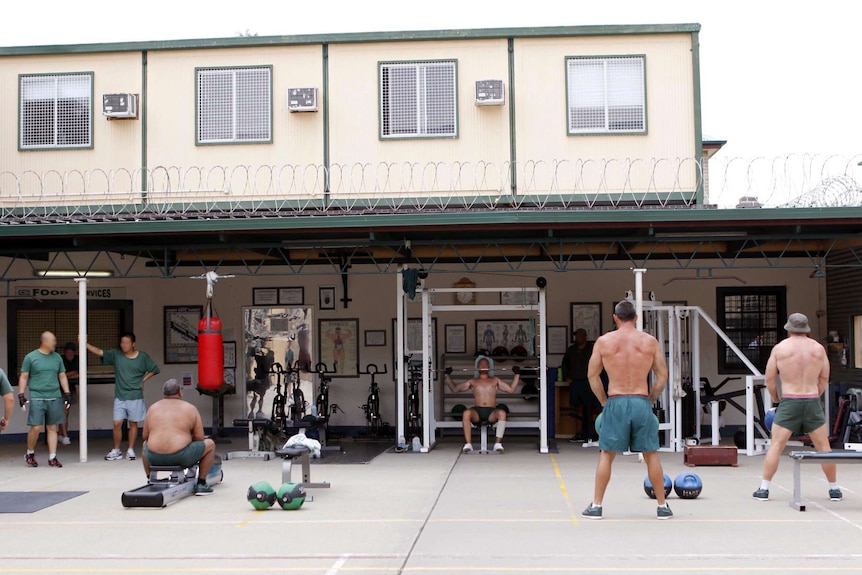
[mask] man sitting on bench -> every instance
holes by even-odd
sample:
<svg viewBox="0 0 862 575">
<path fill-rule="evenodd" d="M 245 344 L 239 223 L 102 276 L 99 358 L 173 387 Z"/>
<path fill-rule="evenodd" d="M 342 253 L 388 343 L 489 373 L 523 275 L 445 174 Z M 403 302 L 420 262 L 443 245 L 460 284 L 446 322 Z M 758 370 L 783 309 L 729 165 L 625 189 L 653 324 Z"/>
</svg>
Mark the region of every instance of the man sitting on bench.
<svg viewBox="0 0 862 575">
<path fill-rule="evenodd" d="M 784 327 L 790 336 L 773 347 L 766 368 L 766 385 L 774 404 L 779 401 L 776 378 L 780 373 L 782 393 L 771 430 L 771 443 L 764 461 L 761 487 L 752 494 L 756 500 L 768 501 L 770 483 L 778 467 L 780 457 L 792 433 L 807 433 L 818 452 L 831 452 L 824 413 L 819 399 L 826 390 L 830 372 L 830 365 L 823 345 L 807 336 L 810 331 L 807 317 L 800 313 L 792 313 Z M 835 464 L 823 464 L 822 467 L 829 483 L 829 496 L 832 501 L 840 501 L 843 495 L 837 484 Z"/>
<path fill-rule="evenodd" d="M 496 439 L 493 449 L 499 453 L 503 452 L 502 440 L 505 430 L 507 411 L 497 406 L 497 395 L 498 389 L 508 393 L 515 393 L 519 380 L 519 371 L 516 365 L 513 369 L 514 375 L 512 383 L 508 384 L 494 375 L 492 368 L 492 361 L 484 356 L 479 356 L 476 361 L 476 369 L 474 377 L 456 386 L 450 376 L 451 368 L 446 368 L 444 380 L 451 391 L 458 393 L 472 389 L 475 403 L 474 407 L 465 410 L 462 415 L 465 444 L 462 450 L 465 454 L 473 451 L 471 440 L 472 424 L 486 424 L 491 425 L 496 424 Z"/>
<path fill-rule="evenodd" d="M 207 475 L 214 461 L 215 447 L 213 440 L 204 437 L 202 420 L 197 408 L 182 399 L 182 384 L 171 378 L 163 386 L 164 398 L 150 406 L 146 414 L 143 431 L 143 466 L 148 478 L 150 474 L 150 466 L 180 466 L 188 468 L 198 465 L 198 479 L 194 489 L 194 495 L 209 495 L 214 491 L 206 482 Z"/>
</svg>

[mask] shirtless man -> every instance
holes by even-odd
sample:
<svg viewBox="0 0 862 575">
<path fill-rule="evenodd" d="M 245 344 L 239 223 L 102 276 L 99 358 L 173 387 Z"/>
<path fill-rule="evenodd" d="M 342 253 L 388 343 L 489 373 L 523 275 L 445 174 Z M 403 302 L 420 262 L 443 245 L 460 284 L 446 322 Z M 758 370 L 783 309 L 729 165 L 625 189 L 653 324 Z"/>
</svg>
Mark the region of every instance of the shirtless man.
<svg viewBox="0 0 862 575">
<path fill-rule="evenodd" d="M 774 404 L 780 401 L 771 430 L 771 444 L 764 461 L 761 487 L 752 494 L 754 498 L 761 501 L 768 500 L 770 483 L 778 467 L 780 457 L 792 433 L 807 433 L 818 452 L 831 452 L 824 413 L 819 399 L 826 390 L 830 372 L 830 367 L 824 347 L 807 335 L 810 331 L 807 317 L 800 313 L 792 313 L 784 327 L 790 336 L 773 347 L 766 368 L 766 386 Z M 829 496 L 831 501 L 841 501 L 843 495 L 837 483 L 835 464 L 823 464 L 822 469 L 829 483 Z M 781 394 L 777 390 L 776 377 L 781 374 Z"/>
<path fill-rule="evenodd" d="M 481 422 L 496 424 L 496 438 L 493 450 L 499 453 L 503 453 L 502 439 L 504 435 L 507 417 L 507 410 L 497 405 L 497 395 L 498 389 L 508 393 L 515 393 L 520 378 L 518 365 L 512 368 L 514 375 L 512 383 L 508 384 L 497 377 L 490 375 L 491 365 L 491 360 L 484 356 L 479 356 L 476 363 L 477 375 L 463 383 L 455 385 L 450 376 L 451 368 L 446 368 L 444 380 L 451 391 L 458 393 L 472 389 L 474 398 L 475 406 L 464 411 L 462 417 L 465 442 L 461 452 L 468 453 L 473 451 L 471 440 L 472 425 Z"/>
<path fill-rule="evenodd" d="M 667 383 L 668 371 L 664 355 L 655 337 L 637 330 L 635 309 L 633 303 L 623 300 L 614 307 L 614 320 L 618 329 L 596 339 L 588 368 L 588 376 L 592 391 L 604 408 L 602 416 L 603 421 L 599 436 L 600 458 L 596 471 L 594 499 L 582 513 L 583 517 L 601 520 L 603 497 L 611 476 L 612 463 L 617 453 L 631 450 L 641 452 L 648 468 L 648 477 L 653 485 L 660 486 L 664 484 L 662 467 L 658 455 L 658 421 L 652 411 L 652 407 Z M 659 488 L 654 490 L 658 504 L 657 519 L 668 519 L 674 516 L 666 502 L 664 490 Z M 606 396 L 601 377 L 603 367 L 609 378 L 608 392 Z M 651 390 L 648 385 L 649 370 L 654 371 L 655 377 Z"/>
<path fill-rule="evenodd" d="M 204 437 L 203 426 L 200 414 L 194 406 L 182 399 L 182 385 L 174 379 L 169 379 L 163 386 L 164 398 L 148 408 L 143 429 L 143 466 L 148 478 L 150 473 L 150 465 L 181 465 L 188 468 L 198 464 L 198 479 L 194 489 L 195 495 L 209 495 L 214 491 L 206 482 L 206 478 L 214 461 L 215 447 L 213 440 Z"/>
</svg>

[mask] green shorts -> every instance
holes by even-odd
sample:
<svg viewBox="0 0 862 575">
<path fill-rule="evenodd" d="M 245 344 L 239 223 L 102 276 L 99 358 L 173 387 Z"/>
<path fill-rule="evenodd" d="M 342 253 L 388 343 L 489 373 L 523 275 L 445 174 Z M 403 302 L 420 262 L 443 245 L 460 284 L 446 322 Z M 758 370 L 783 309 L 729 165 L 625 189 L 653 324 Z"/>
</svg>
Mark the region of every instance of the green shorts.
<svg viewBox="0 0 862 575">
<path fill-rule="evenodd" d="M 153 452 L 148 449 L 146 441 L 143 445 L 143 453 L 150 465 L 159 466 L 182 466 L 185 468 L 189 468 L 199 463 L 205 451 L 205 443 L 202 441 L 193 441 L 182 450 L 169 454 L 162 454 Z"/>
<path fill-rule="evenodd" d="M 59 398 L 41 399 L 43 398 L 31 398 L 28 412 L 27 423 L 28 426 L 40 426 L 44 424 L 51 425 L 58 425 L 66 422 L 63 400 Z"/>
<path fill-rule="evenodd" d="M 645 396 L 625 395 L 609 397 L 603 411 L 601 432 L 599 438 L 599 446 L 602 451 L 623 452 L 627 451 L 644 452 L 650 452 L 657 451 L 660 445 L 658 435 L 658 421 L 652 411 L 652 406 L 649 400 Z"/>
<path fill-rule="evenodd" d="M 480 423 L 489 423 L 489 419 L 490 415 L 494 413 L 498 408 L 496 407 L 477 407 L 475 406 L 470 409 L 475 410 L 478 415 Z"/>
<path fill-rule="evenodd" d="M 789 430 L 793 433 L 809 433 L 817 429 L 826 423 L 824 413 L 819 398 L 804 398 L 802 399 L 783 399 L 778 406 L 773 423 Z"/>
</svg>

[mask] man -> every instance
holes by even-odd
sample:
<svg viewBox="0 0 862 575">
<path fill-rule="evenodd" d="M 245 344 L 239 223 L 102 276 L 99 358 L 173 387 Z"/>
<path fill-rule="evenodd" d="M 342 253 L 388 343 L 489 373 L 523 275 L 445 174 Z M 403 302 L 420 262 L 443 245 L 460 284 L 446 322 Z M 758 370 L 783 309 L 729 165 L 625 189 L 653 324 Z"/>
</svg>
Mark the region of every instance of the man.
<svg viewBox="0 0 862 575">
<path fill-rule="evenodd" d="M 653 485 L 660 486 L 664 484 L 662 467 L 658 457 L 658 421 L 652 411 L 652 407 L 667 383 L 668 371 L 664 356 L 657 340 L 653 336 L 637 330 L 635 309 L 632 303 L 624 300 L 615 305 L 614 320 L 618 329 L 599 337 L 595 343 L 588 369 L 588 376 L 592 390 L 604 408 L 602 426 L 599 436 L 600 458 L 596 472 L 594 500 L 581 514 L 588 519 L 601 519 L 603 497 L 611 476 L 612 463 L 617 453 L 631 450 L 641 452 L 648 468 L 648 477 Z M 655 489 L 658 504 L 657 519 L 668 519 L 674 516 L 665 499 L 664 489 Z M 602 369 L 606 370 L 609 379 L 607 395 L 601 380 Z M 654 371 L 655 377 L 651 390 L 647 381 L 650 370 Z"/>
<path fill-rule="evenodd" d="M 62 358 L 67 379 L 69 383 L 70 393 L 74 401 L 76 386 L 79 374 L 79 359 L 77 353 L 77 346 L 72 342 L 67 342 L 64 347 Z M 64 445 L 70 445 L 71 441 L 68 435 L 68 422 L 71 405 L 64 408 L 65 421 L 59 427 L 59 442 Z"/>
<path fill-rule="evenodd" d="M 444 380 L 451 391 L 458 393 L 472 389 L 474 398 L 475 406 L 464 411 L 462 415 L 462 419 L 465 441 L 462 452 L 469 453 L 473 451 L 471 440 L 472 425 L 482 422 L 492 425 L 496 423 L 496 438 L 493 450 L 499 453 L 503 453 L 502 439 L 504 435 L 507 417 L 507 411 L 499 407 L 497 403 L 497 393 L 498 389 L 508 393 L 515 393 L 519 380 L 519 370 L 518 366 L 513 367 L 514 378 L 511 384 L 507 384 L 497 377 L 490 376 L 491 360 L 484 356 L 478 356 L 476 365 L 479 375 L 456 386 L 450 376 L 452 368 L 446 368 Z"/>
<path fill-rule="evenodd" d="M 777 407 L 771 431 L 771 444 L 764 461 L 761 487 L 752 494 L 754 498 L 761 501 L 768 500 L 770 483 L 778 467 L 780 457 L 792 433 L 807 433 L 818 452 L 831 452 L 824 413 L 819 399 L 827 389 L 830 368 L 826 351 L 820 343 L 808 337 L 810 330 L 807 317 L 800 313 L 792 313 L 784 327 L 790 336 L 773 347 L 767 363 L 765 376 L 767 389 L 774 403 L 782 402 Z M 831 501 L 841 501 L 843 495 L 837 483 L 835 464 L 823 464 L 822 468 L 829 484 L 829 496 Z M 781 394 L 777 390 L 776 379 L 779 374 L 781 378 Z"/>
<path fill-rule="evenodd" d="M 350 330 L 342 330 L 340 326 L 336 326 L 333 330 L 328 330 L 325 334 L 327 338 L 331 340 L 333 345 L 333 372 L 345 371 L 344 365 L 346 357 L 345 343 L 347 339 L 351 338 L 354 333 Z"/>
<path fill-rule="evenodd" d="M 575 341 L 567 350 L 562 361 L 562 372 L 563 380 L 569 383 L 570 407 L 581 406 L 581 433 L 575 435 L 568 441 L 573 442 L 587 441 L 596 437 L 593 424 L 593 413 L 597 404 L 596 398 L 591 390 L 588 375 L 588 366 L 593 350 L 594 344 L 587 341 L 587 331 L 583 328 L 578 328 L 574 333 Z"/>
<path fill-rule="evenodd" d="M 26 464 L 30 467 L 38 467 L 35 455 L 35 448 L 44 421 L 46 425 L 47 440 L 49 449 L 49 467 L 63 467 L 56 456 L 58 440 L 58 425 L 65 421 L 64 406 L 71 405 L 71 397 L 62 359 L 56 351 L 57 340 L 52 332 L 46 331 L 41 335 L 39 348 L 27 354 L 23 361 L 18 383 L 18 397 L 20 406 L 24 409 L 28 402 L 25 392 L 29 384 L 30 391 L 29 410 L 27 423 L 30 427 L 27 438 Z"/>
<path fill-rule="evenodd" d="M 11 384 L 5 372 L 0 368 L 0 395 L 3 399 L 4 407 L 4 417 L 0 421 L 0 432 L 4 431 L 9 426 L 14 407 L 14 396 Z"/>
<path fill-rule="evenodd" d="M 186 468 L 198 465 L 198 479 L 193 493 L 198 496 L 213 494 L 213 490 L 205 481 L 214 460 L 215 448 L 214 440 L 204 437 L 202 420 L 197 408 L 183 400 L 181 384 L 174 379 L 169 379 L 163 386 L 164 398 L 151 406 L 147 412 L 143 428 L 143 441 L 142 460 L 145 472 L 148 478 L 150 473 L 150 465 L 181 465 Z"/>
<path fill-rule="evenodd" d="M 115 366 L 115 397 L 113 407 L 113 449 L 105 456 L 105 460 L 120 460 L 123 456 L 120 449 L 122 436 L 122 423 L 128 420 L 128 448 L 126 454 L 127 459 L 133 460 L 137 457 L 134 448 L 137 437 L 139 424 L 143 422 L 146 416 L 146 405 L 143 398 L 143 383 L 161 371 L 158 366 L 146 352 L 135 349 L 136 339 L 134 333 L 126 333 L 121 336 L 119 344 L 120 349 L 103 350 L 91 344 L 87 343 L 87 350 L 102 358 L 103 365 Z"/>
</svg>

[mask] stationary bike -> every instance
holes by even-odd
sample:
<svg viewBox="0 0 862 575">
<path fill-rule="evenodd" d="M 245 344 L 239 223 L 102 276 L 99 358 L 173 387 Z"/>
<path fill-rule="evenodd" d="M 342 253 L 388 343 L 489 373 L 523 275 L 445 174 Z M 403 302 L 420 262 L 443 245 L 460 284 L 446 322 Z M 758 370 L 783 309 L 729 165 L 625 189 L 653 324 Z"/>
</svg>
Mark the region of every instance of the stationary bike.
<svg viewBox="0 0 862 575">
<path fill-rule="evenodd" d="M 408 367 L 408 378 L 409 392 L 407 400 L 407 430 L 408 436 L 418 435 L 422 435 L 421 399 L 420 397 L 419 388 L 422 382 L 422 364 L 418 362 L 409 362 Z"/>
<path fill-rule="evenodd" d="M 284 430 L 287 425 L 287 420 L 285 411 L 286 401 L 286 397 L 282 388 L 282 384 L 285 380 L 285 372 L 280 363 L 273 363 L 268 374 L 276 376 L 276 393 L 272 405 L 271 420 L 278 430 Z"/>
<path fill-rule="evenodd" d="M 385 364 L 382 372 L 375 364 L 367 364 L 365 372 L 357 370 L 358 373 L 364 375 L 371 375 L 370 392 L 366 404 L 359 407 L 365 411 L 365 415 L 367 422 L 368 435 L 372 437 L 378 437 L 381 424 L 379 387 L 375 377 L 378 374 L 387 374 L 387 369 Z"/>
<path fill-rule="evenodd" d="M 330 415 L 340 409 L 336 403 L 330 406 L 329 399 L 329 386 L 332 380 L 329 374 L 336 373 L 335 371 L 328 371 L 325 363 L 320 362 L 315 365 L 315 370 L 319 378 L 319 388 L 315 403 L 315 407 L 318 420 L 328 421 Z"/>
<path fill-rule="evenodd" d="M 309 366 L 303 366 L 297 361 L 292 367 L 288 369 L 289 379 L 291 383 L 292 391 L 291 390 L 292 401 L 290 408 L 290 419 L 293 425 L 297 426 L 305 415 L 307 406 L 301 386 L 300 372 L 304 370 L 307 371 Z"/>
</svg>

